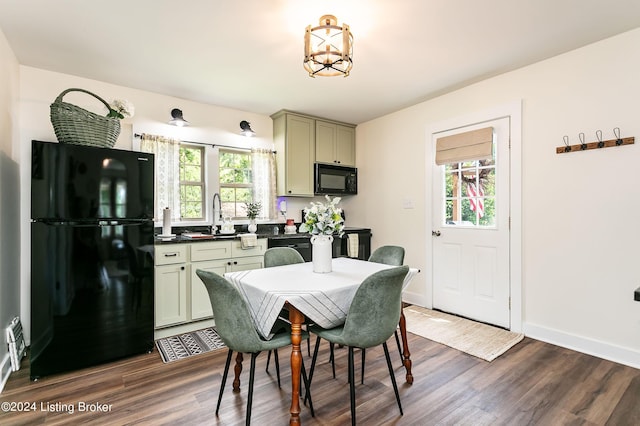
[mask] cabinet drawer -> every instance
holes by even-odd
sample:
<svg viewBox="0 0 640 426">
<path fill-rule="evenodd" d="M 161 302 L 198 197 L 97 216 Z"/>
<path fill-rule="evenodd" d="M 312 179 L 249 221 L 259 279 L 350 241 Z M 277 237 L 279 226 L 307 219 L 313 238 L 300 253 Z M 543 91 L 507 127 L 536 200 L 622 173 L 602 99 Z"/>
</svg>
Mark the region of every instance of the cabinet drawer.
<svg viewBox="0 0 640 426">
<path fill-rule="evenodd" d="M 173 244 L 169 245 L 155 245 L 155 265 L 162 265 L 180 263 L 185 263 L 187 260 L 187 246 L 183 244 Z"/>
<path fill-rule="evenodd" d="M 257 246 L 244 249 L 241 246 L 241 240 L 235 240 L 232 242 L 231 257 L 236 258 L 240 257 L 255 256 L 263 255 L 266 250 L 268 240 L 265 238 L 258 238 L 257 241 Z"/>
<path fill-rule="evenodd" d="M 231 249 L 232 241 L 219 241 L 215 242 L 197 243 L 190 244 L 191 254 L 191 262 L 210 260 L 222 259 L 231 257 L 232 247 Z"/>
</svg>

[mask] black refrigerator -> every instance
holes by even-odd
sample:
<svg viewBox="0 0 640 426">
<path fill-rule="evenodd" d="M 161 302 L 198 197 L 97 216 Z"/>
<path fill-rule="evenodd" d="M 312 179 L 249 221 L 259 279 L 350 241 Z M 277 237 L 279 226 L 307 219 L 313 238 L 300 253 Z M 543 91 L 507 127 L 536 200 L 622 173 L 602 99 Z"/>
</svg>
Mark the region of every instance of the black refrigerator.
<svg viewBox="0 0 640 426">
<path fill-rule="evenodd" d="M 78 145 L 32 141 L 31 221 L 31 322 L 30 375 L 32 380 L 51 374 L 80 369 L 131 355 L 153 351 L 154 342 L 154 285 L 153 260 L 154 154 Z"/>
</svg>

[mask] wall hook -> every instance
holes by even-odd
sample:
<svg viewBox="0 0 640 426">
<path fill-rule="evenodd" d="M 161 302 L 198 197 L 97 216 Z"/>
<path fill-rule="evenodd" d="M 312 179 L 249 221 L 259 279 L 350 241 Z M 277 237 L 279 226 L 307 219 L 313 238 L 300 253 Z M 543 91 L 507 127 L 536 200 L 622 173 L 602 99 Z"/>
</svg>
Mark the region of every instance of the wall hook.
<svg viewBox="0 0 640 426">
<path fill-rule="evenodd" d="M 596 136 L 598 140 L 598 142 L 597 147 L 600 148 L 604 147 L 604 143 L 602 139 L 602 132 L 601 130 L 597 130 L 596 132 Z"/>
<path fill-rule="evenodd" d="M 569 152 L 571 151 L 571 147 L 569 144 L 569 138 L 566 134 L 564 137 L 563 135 L 563 140 L 565 145 L 564 150 L 565 152 Z"/>
<path fill-rule="evenodd" d="M 622 145 L 623 141 L 620 136 L 620 129 L 617 127 L 613 129 L 614 136 L 616 137 L 616 146 Z"/>
<path fill-rule="evenodd" d="M 585 136 L 583 132 L 579 133 L 580 147 L 581 150 L 585 150 L 587 147 L 585 140 Z"/>
</svg>

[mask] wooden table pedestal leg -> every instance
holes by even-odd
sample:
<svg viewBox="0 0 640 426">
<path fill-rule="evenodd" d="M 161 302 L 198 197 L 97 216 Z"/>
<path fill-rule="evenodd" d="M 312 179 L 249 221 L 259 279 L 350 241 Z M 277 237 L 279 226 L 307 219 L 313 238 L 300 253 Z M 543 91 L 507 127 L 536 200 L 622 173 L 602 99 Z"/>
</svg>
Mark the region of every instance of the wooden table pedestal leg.
<svg viewBox="0 0 640 426">
<path fill-rule="evenodd" d="M 290 414 L 290 425 L 300 425 L 300 400 L 299 402 L 302 358 L 300 347 L 301 343 L 301 326 L 304 321 L 304 315 L 293 306 L 289 306 L 289 319 L 291 323 L 291 338 L 292 344 L 291 361 L 291 374 L 292 388 Z"/>
<path fill-rule="evenodd" d="M 399 325 L 401 333 L 403 346 L 403 363 L 406 370 L 406 382 L 412 385 L 413 381 L 413 376 L 411 370 L 412 363 L 410 357 L 406 332 L 406 319 L 402 310 L 401 311 Z"/>
<path fill-rule="evenodd" d="M 233 392 L 235 393 L 239 393 L 240 391 L 240 375 L 242 370 L 243 354 L 239 352 L 238 351 L 236 358 L 236 363 L 234 369 L 235 375 L 233 383 Z"/>
</svg>

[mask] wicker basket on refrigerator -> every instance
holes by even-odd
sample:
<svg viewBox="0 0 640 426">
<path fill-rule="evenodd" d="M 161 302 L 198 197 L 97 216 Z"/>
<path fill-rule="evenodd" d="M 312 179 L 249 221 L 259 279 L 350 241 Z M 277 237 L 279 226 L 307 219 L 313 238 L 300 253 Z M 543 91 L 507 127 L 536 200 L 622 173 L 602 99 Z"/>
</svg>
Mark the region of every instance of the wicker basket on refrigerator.
<svg viewBox="0 0 640 426">
<path fill-rule="evenodd" d="M 50 118 L 57 138 L 60 143 L 67 143 L 110 148 L 114 146 L 119 135 L 120 131 L 120 121 L 118 118 L 99 115 L 62 100 L 65 94 L 74 91 L 82 92 L 91 95 L 103 103 L 111 113 L 112 109 L 108 103 L 100 97 L 86 90 L 77 88 L 71 88 L 61 92 L 50 107 Z"/>
</svg>

